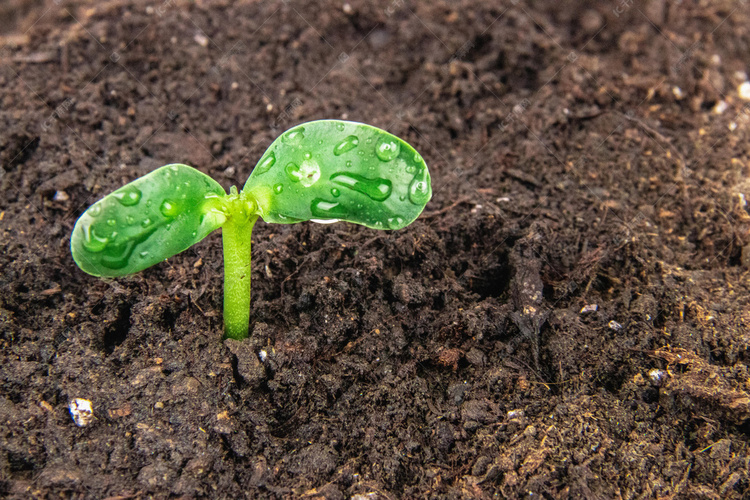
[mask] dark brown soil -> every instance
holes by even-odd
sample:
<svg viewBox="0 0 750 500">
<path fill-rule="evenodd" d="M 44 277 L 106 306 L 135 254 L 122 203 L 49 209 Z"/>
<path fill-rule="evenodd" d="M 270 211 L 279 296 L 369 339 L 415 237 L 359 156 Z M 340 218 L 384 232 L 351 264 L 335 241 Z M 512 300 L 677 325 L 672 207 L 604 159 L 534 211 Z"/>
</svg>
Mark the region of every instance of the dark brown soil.
<svg viewBox="0 0 750 500">
<path fill-rule="evenodd" d="M 3 22 L 0 73 L 0 495 L 16 498 L 435 498 L 750 498 L 750 273 L 750 215 L 744 203 L 750 189 L 750 106 L 737 91 L 750 69 L 750 12 L 745 1 L 534 1 L 391 2 L 73 1 L 17 2 Z M 421 151 L 432 171 L 434 195 L 421 219 L 405 230 L 383 233 L 348 224 L 257 225 L 254 236 L 252 336 L 247 342 L 221 341 L 222 266 L 220 233 L 160 265 L 129 278 L 103 282 L 77 269 L 67 248 L 72 225 L 89 203 L 163 163 L 188 162 L 228 186 L 243 183 L 265 148 L 286 127 L 317 118 L 344 118 L 372 123 L 403 137 Z M 90 399 L 96 420 L 77 428 L 67 409 L 70 398 Z"/>
</svg>

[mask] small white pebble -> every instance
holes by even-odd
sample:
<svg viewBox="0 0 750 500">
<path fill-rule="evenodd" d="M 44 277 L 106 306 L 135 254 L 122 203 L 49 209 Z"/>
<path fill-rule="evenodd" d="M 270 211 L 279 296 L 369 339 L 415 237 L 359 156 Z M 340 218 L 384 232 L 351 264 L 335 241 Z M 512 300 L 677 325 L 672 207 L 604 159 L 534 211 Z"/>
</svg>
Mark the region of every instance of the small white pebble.
<svg viewBox="0 0 750 500">
<path fill-rule="evenodd" d="M 728 126 L 729 130 L 732 131 L 736 130 L 738 126 L 737 123 L 733 121 L 734 122 L 730 122 Z"/>
<path fill-rule="evenodd" d="M 509 197 L 500 197 L 496 199 L 496 202 L 509 202 L 511 201 Z"/>
<path fill-rule="evenodd" d="M 196 33 L 194 36 L 194 41 L 200 45 L 200 46 L 205 47 L 208 45 L 209 41 L 207 37 L 204 34 L 200 33 Z"/>
<path fill-rule="evenodd" d="M 273 104 L 269 104 L 271 103 L 267 104 L 266 109 L 269 113 L 270 112 L 273 110 Z"/>
<path fill-rule="evenodd" d="M 507 417 L 508 419 L 512 419 L 519 418 L 524 416 L 524 411 L 521 409 L 514 409 L 516 410 L 511 410 L 507 412 Z"/>
<path fill-rule="evenodd" d="M 238 82 L 232 82 L 231 85 L 231 89 L 236 90 L 239 86 Z"/>
<path fill-rule="evenodd" d="M 609 328 L 615 331 L 619 331 L 623 329 L 623 326 L 619 323 L 617 321 L 611 320 L 608 324 Z"/>
<path fill-rule="evenodd" d="M 599 309 L 597 304 L 589 304 L 587 305 L 586 305 L 581 309 L 580 314 L 595 312 Z"/>
<path fill-rule="evenodd" d="M 746 72 L 744 71 L 735 71 L 733 75 L 734 79 L 741 82 L 746 81 L 748 80 L 748 76 Z"/>
<path fill-rule="evenodd" d="M 350 4 L 348 3 L 344 3 L 342 7 L 343 12 L 348 15 L 352 14 L 353 12 L 353 10 Z"/>
<path fill-rule="evenodd" d="M 747 206 L 747 202 L 744 193 L 737 193 L 738 196 L 740 200 L 740 204 L 743 208 Z"/>
<path fill-rule="evenodd" d="M 715 114 L 719 115 L 721 114 L 728 109 L 728 104 L 723 100 L 719 100 L 715 105 L 712 111 Z"/>
<path fill-rule="evenodd" d="M 61 202 L 65 202 L 69 200 L 69 195 L 64 191 L 56 191 L 55 195 L 53 196 L 53 200 L 56 201 Z"/>
<path fill-rule="evenodd" d="M 258 356 L 261 362 L 265 362 L 267 359 L 267 353 L 265 350 L 261 350 L 258 354 Z"/>
<path fill-rule="evenodd" d="M 91 401 L 80 398 L 75 398 L 71 400 L 70 399 L 68 407 L 71 415 L 76 425 L 80 427 L 84 427 L 88 425 L 94 417 L 92 408 Z"/>
<path fill-rule="evenodd" d="M 654 368 L 648 372 L 649 378 L 651 380 L 652 384 L 658 387 L 662 385 L 666 379 L 668 375 L 666 371 Z"/>
<path fill-rule="evenodd" d="M 672 92 L 674 96 L 677 100 L 682 100 L 685 96 L 685 94 L 681 88 L 677 86 L 672 87 Z"/>
<path fill-rule="evenodd" d="M 747 101 L 750 101 L 750 81 L 746 81 L 744 82 L 738 86 L 738 93 L 740 98 Z"/>
</svg>

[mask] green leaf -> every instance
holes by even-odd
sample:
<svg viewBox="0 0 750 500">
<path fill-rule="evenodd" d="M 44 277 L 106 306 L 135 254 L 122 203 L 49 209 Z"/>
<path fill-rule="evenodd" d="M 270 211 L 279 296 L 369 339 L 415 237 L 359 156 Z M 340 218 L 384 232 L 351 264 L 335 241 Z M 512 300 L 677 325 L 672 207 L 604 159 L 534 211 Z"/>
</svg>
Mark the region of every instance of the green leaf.
<svg viewBox="0 0 750 500">
<path fill-rule="evenodd" d="M 310 220 L 321 222 L 349 221 L 377 229 L 401 229 L 417 218 L 431 197 L 430 175 L 422 157 L 407 143 L 386 131 L 361 123 L 336 120 L 320 120 L 293 127 L 274 141 L 257 164 L 243 188 L 243 194 L 256 199 L 261 217 L 267 222 L 288 223 Z"/>
<path fill-rule="evenodd" d="M 74 260 L 83 271 L 96 276 L 116 277 L 138 272 L 180 252 L 201 240 L 225 222 L 225 215 L 218 208 L 226 194 L 222 187 L 213 179 L 193 168 L 182 164 L 175 164 L 162 167 L 130 183 L 105 197 L 90 207 L 77 221 L 71 237 L 71 250 Z"/>
</svg>

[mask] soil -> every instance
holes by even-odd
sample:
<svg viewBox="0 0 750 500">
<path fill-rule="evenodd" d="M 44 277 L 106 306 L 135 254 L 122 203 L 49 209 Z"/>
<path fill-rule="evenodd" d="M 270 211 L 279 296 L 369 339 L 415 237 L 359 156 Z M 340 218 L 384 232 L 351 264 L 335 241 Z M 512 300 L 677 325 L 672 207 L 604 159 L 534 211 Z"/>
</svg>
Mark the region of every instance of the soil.
<svg viewBox="0 0 750 500">
<path fill-rule="evenodd" d="M 741 94 L 750 66 L 750 12 L 742 1 L 561 1 L 364 2 L 128 0 L 93 1 L 13 1 L 0 31 L 0 495 L 12 498 L 490 498 L 750 498 L 750 274 L 750 180 L 750 105 Z M 242 184 L 265 149 L 280 132 L 302 121 L 339 117 L 374 124 L 406 139 L 420 151 L 431 169 L 434 195 L 424 214 L 404 231 L 380 232 L 349 224 L 255 225 L 252 333 L 248 341 L 222 341 L 222 259 L 219 233 L 167 262 L 128 278 L 101 281 L 78 270 L 69 253 L 69 236 L 76 219 L 95 199 L 167 162 L 193 164 L 228 187 Z M 92 401 L 94 417 L 87 426 L 76 426 L 67 407 L 73 397 Z"/>
</svg>

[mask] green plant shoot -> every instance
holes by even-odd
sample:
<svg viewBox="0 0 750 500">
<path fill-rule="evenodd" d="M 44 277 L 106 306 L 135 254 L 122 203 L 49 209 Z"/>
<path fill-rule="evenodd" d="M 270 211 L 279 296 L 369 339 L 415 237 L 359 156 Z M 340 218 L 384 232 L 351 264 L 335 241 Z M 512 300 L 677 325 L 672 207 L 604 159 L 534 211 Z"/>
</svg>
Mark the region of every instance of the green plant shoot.
<svg viewBox="0 0 750 500">
<path fill-rule="evenodd" d="M 71 251 L 77 266 L 93 276 L 116 277 L 136 273 L 187 249 L 218 228 L 222 228 L 225 279 L 224 302 L 225 336 L 237 339 L 247 338 L 249 329 L 251 282 L 251 232 L 259 216 L 269 223 L 286 224 L 307 221 L 326 223 L 346 221 L 377 229 L 402 229 L 417 218 L 431 197 L 430 175 L 423 159 L 410 145 L 390 133 L 365 124 L 338 120 L 320 120 L 295 126 L 275 140 L 260 159 L 240 193 L 233 185 L 228 195 L 215 180 L 188 165 L 176 164 L 164 166 L 120 188 L 89 207 L 76 223 L 71 238 Z"/>
</svg>

